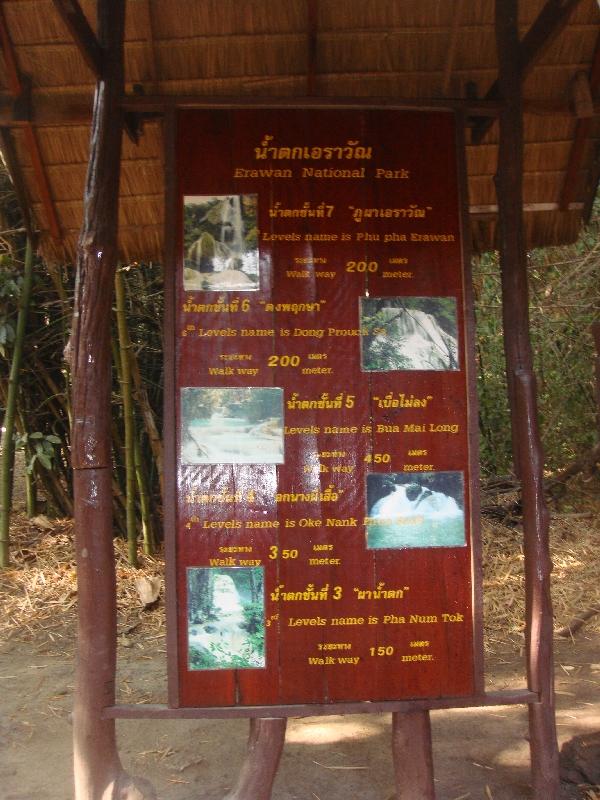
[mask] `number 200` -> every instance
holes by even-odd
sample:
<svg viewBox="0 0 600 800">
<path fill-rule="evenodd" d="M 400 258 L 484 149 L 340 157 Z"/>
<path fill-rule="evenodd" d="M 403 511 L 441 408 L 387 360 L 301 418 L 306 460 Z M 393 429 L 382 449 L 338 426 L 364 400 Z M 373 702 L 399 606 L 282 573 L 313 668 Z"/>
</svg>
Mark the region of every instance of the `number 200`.
<svg viewBox="0 0 600 800">
<path fill-rule="evenodd" d="M 362 261 L 348 261 L 346 265 L 346 271 L 350 273 L 352 272 L 363 273 L 367 272 L 372 273 L 376 272 L 378 269 L 378 262 L 374 261 L 368 261 L 370 262 Z"/>
<path fill-rule="evenodd" d="M 274 367 L 278 366 L 283 367 L 289 367 L 287 366 L 295 367 L 299 365 L 300 361 L 300 357 L 296 355 L 271 355 L 268 359 L 268 367 Z"/>
</svg>

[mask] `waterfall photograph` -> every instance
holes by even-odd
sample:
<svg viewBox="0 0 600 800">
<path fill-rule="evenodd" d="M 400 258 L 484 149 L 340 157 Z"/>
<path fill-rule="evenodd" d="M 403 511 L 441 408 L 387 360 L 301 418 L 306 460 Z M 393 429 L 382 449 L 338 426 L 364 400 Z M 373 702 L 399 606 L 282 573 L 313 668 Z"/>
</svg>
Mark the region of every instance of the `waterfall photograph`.
<svg viewBox="0 0 600 800">
<path fill-rule="evenodd" d="M 184 196 L 184 255 L 183 284 L 186 291 L 255 291 L 259 289 L 258 221 L 257 213 L 258 205 L 257 194 L 242 195 L 206 196 Z"/>
<path fill-rule="evenodd" d="M 361 339 L 361 363 L 363 371 L 424 370 L 449 371 L 459 369 L 456 299 L 451 297 L 362 297 L 360 301 L 360 326 L 363 332 Z"/>
<path fill-rule="evenodd" d="M 465 546 L 464 495 L 464 477 L 462 471 L 442 472 L 388 473 L 368 473 L 366 490 L 368 515 L 365 520 L 368 549 L 452 547 Z"/>
<path fill-rule="evenodd" d="M 184 387 L 181 391 L 181 463 L 190 465 L 205 464 L 284 464 L 283 389 L 272 387 Z"/>
<path fill-rule="evenodd" d="M 197 670 L 264 668 L 265 664 L 264 567 L 192 567 L 187 569 L 188 670 Z"/>
</svg>

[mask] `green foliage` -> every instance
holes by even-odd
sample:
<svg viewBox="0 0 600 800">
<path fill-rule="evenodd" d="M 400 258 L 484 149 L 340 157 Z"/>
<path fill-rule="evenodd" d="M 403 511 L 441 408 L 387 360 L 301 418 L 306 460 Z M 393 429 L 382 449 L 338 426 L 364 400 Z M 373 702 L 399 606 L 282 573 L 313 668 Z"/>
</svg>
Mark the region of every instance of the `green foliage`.
<svg viewBox="0 0 600 800">
<path fill-rule="evenodd" d="M 62 444 L 61 438 L 52 434 L 46 435 L 40 432 L 36 432 L 28 434 L 21 434 L 16 439 L 16 449 L 23 449 L 27 455 L 26 464 L 27 472 L 32 475 L 36 462 L 46 469 L 51 471 L 56 454 L 60 451 L 60 446 L 57 450 L 56 446 Z"/>
<path fill-rule="evenodd" d="M 16 318 L 23 280 L 18 271 L 17 264 L 6 253 L 0 257 L 0 355 L 5 358 L 9 358 L 10 350 L 9 346 L 14 343 Z"/>
<path fill-rule="evenodd" d="M 598 287 L 598 265 L 600 261 L 600 246 L 597 223 L 592 229 L 581 236 L 576 244 L 568 248 L 549 248 L 529 253 L 530 323 L 535 369 L 538 380 L 540 418 L 547 470 L 559 470 L 591 447 L 596 439 L 593 366 L 594 349 L 590 331 L 591 324 L 600 317 L 600 293 Z M 510 422 L 506 391 L 499 264 L 497 253 L 487 253 L 474 266 L 477 330 L 478 390 L 479 397 L 481 462 L 483 475 L 501 475 L 509 472 L 512 460 Z"/>
<path fill-rule="evenodd" d="M 244 628 L 249 632 L 248 641 L 249 645 L 253 652 L 261 656 L 264 654 L 265 639 L 264 614 L 264 604 L 262 598 L 260 600 L 243 605 Z"/>
</svg>

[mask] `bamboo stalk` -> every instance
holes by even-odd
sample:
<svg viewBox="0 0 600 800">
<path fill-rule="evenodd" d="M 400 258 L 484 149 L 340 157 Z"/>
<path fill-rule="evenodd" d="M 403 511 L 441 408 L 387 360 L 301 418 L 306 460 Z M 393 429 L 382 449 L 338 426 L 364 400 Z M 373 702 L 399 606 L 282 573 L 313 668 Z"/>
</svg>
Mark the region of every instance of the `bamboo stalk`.
<svg viewBox="0 0 600 800">
<path fill-rule="evenodd" d="M 141 414 L 152 452 L 158 474 L 161 494 L 161 498 L 164 503 L 163 482 L 163 451 L 162 440 L 156 424 L 154 413 L 149 402 L 147 392 L 142 379 L 138 362 L 133 349 L 130 352 L 131 374 L 133 381 L 133 395 Z"/>
<path fill-rule="evenodd" d="M 12 473 L 14 461 L 14 432 L 20 370 L 31 292 L 33 272 L 33 244 L 30 237 L 27 237 L 22 289 L 20 299 L 12 361 L 8 383 L 6 409 L 3 424 L 2 447 L 0 457 L 0 567 L 6 567 L 9 563 L 9 532 L 12 488 Z"/>
<path fill-rule="evenodd" d="M 118 334 L 121 391 L 122 397 L 124 425 L 124 455 L 126 478 L 126 521 L 128 548 L 128 560 L 133 567 L 138 567 L 137 548 L 137 531 L 135 503 L 136 499 L 136 474 L 135 470 L 133 402 L 131 388 L 131 373 L 129 352 L 131 348 L 131 344 L 127 325 L 125 303 L 125 290 L 122 272 L 117 269 L 115 276 L 116 313 Z"/>
<path fill-rule="evenodd" d="M 127 506 L 125 494 L 126 489 L 122 484 L 120 467 L 119 469 L 114 469 L 112 481 L 113 491 L 113 515 L 115 523 L 120 535 L 125 539 L 127 536 L 126 510 Z M 120 459 L 121 455 L 124 451 L 124 445 L 117 419 L 113 416 L 111 423 L 111 434 L 114 464 L 120 466 Z M 121 366 L 119 348 L 117 343 L 111 333 L 111 344 L 113 363 L 115 368 L 119 385 L 121 385 Z"/>
<path fill-rule="evenodd" d="M 134 434 L 134 452 L 135 470 L 139 496 L 140 512 L 142 526 L 143 548 L 143 552 L 148 555 L 152 555 L 155 551 L 156 541 L 154 530 L 152 512 L 146 472 L 143 463 L 140 440 L 138 436 Z"/>
</svg>

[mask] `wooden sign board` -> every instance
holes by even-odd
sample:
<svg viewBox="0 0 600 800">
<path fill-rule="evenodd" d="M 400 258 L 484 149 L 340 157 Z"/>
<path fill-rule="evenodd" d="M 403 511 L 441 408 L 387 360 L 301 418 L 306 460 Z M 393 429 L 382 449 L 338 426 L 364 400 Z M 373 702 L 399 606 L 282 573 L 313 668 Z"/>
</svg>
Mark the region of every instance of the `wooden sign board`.
<svg viewBox="0 0 600 800">
<path fill-rule="evenodd" d="M 169 422 L 173 445 L 172 548 L 171 616 L 177 628 L 170 654 L 173 704 L 184 706 L 237 706 L 328 703 L 473 696 L 479 681 L 479 585 L 473 517 L 476 453 L 470 301 L 464 253 L 456 118 L 449 112 L 325 110 L 185 111 L 178 116 L 176 137 L 175 230 L 177 257 L 171 277 L 175 305 Z"/>
</svg>

